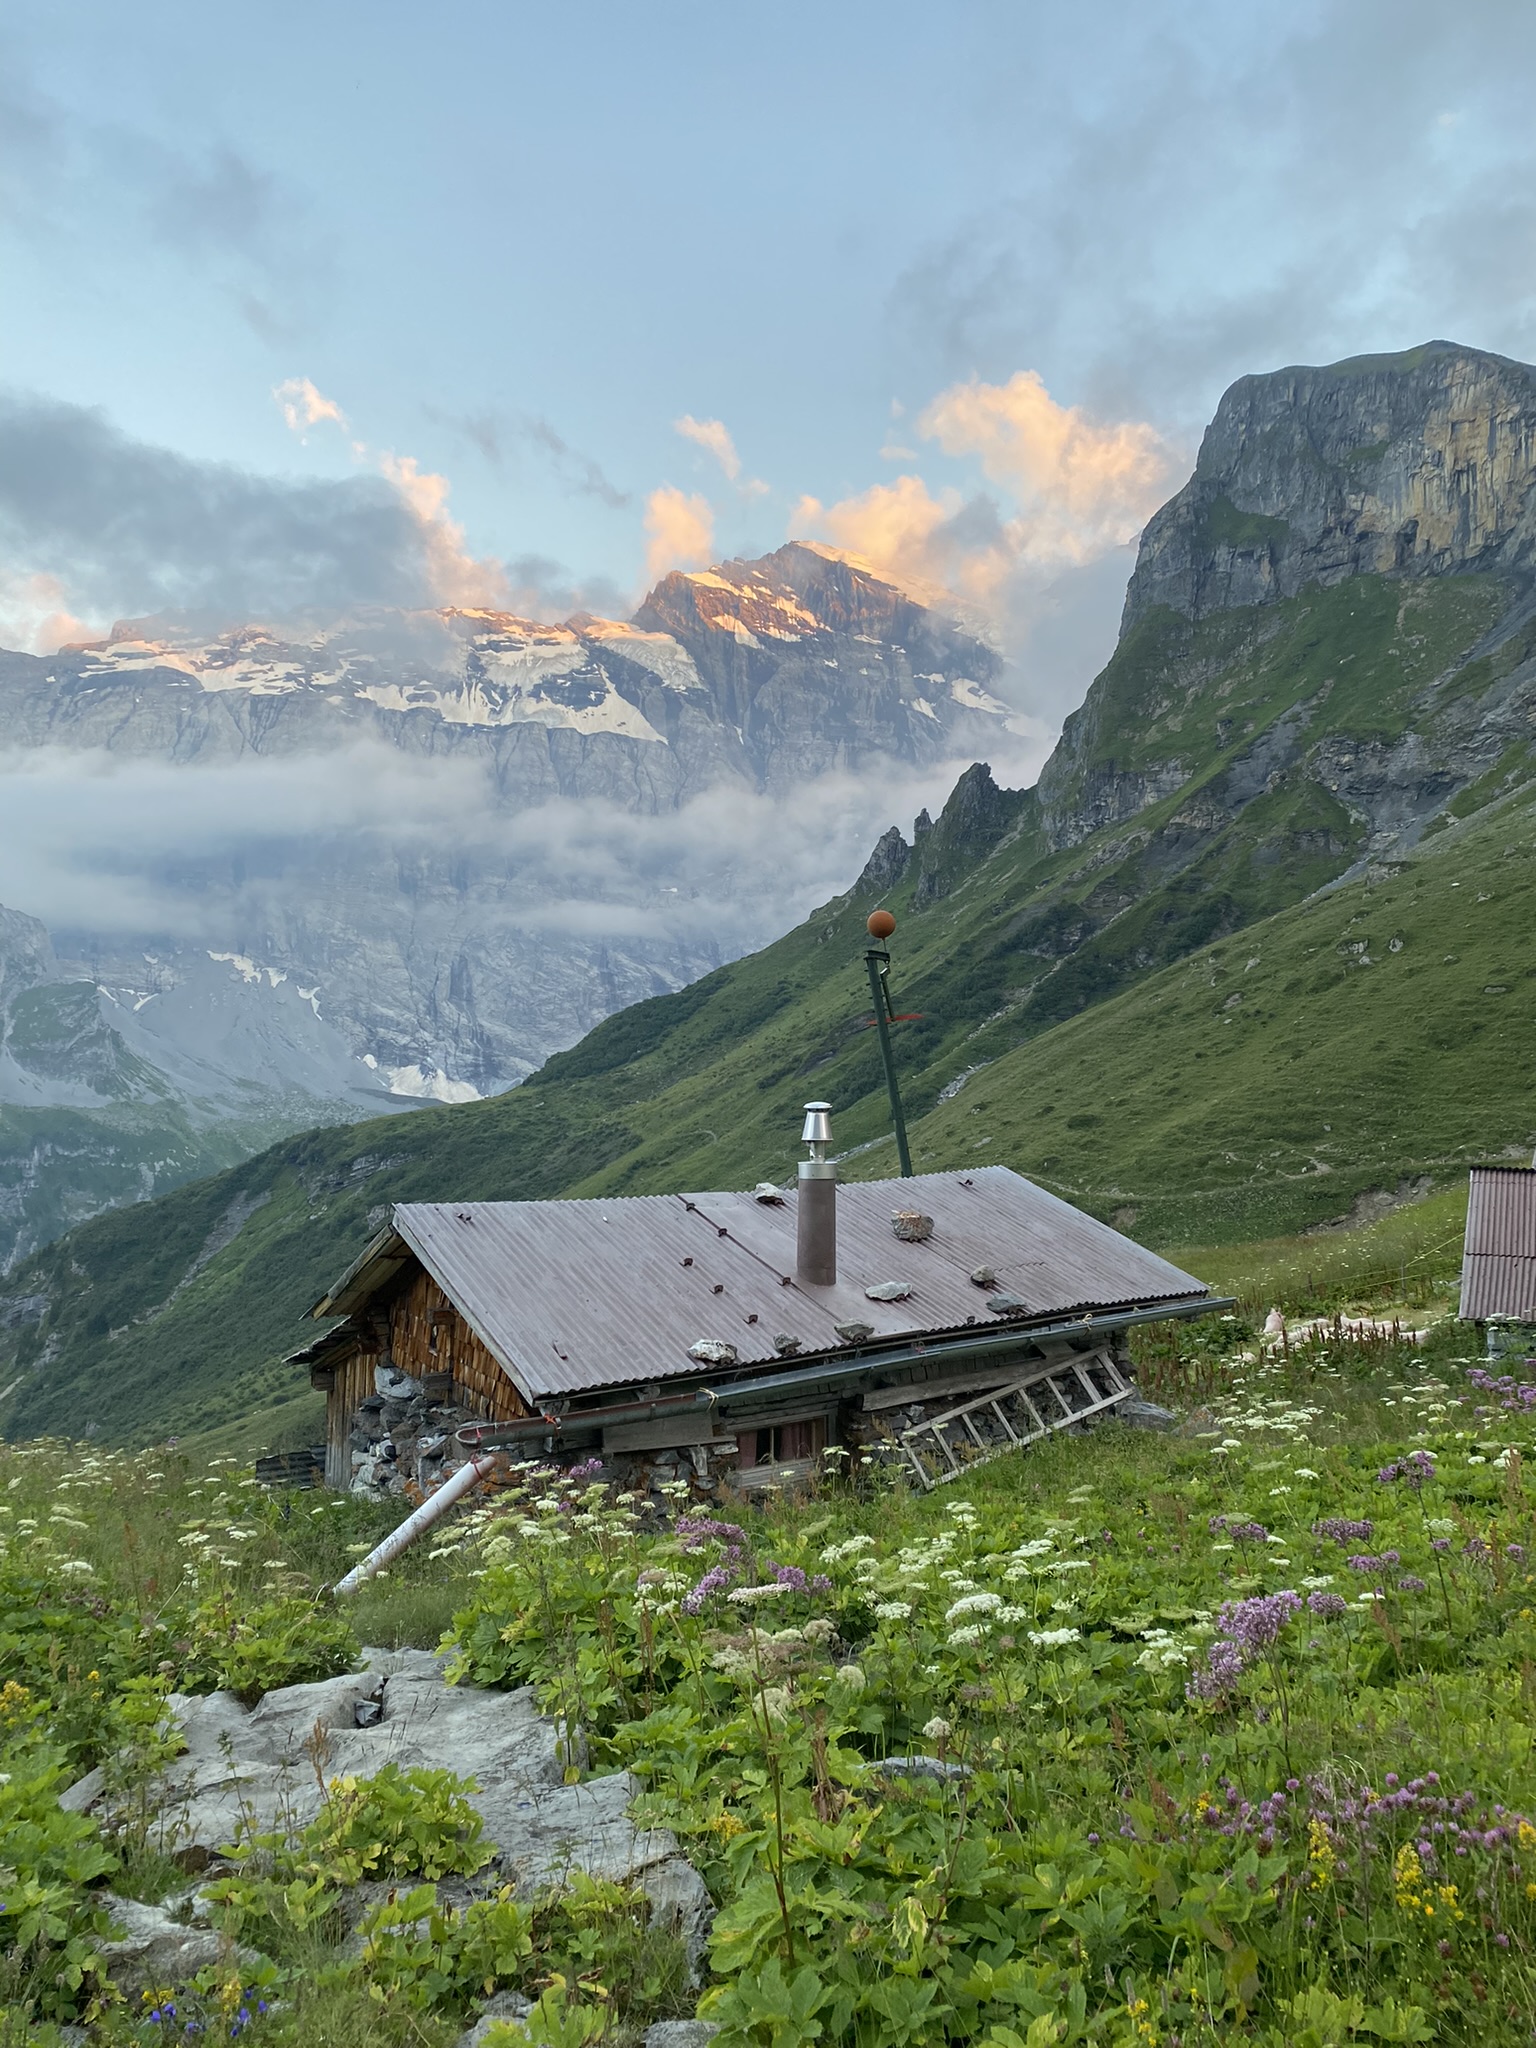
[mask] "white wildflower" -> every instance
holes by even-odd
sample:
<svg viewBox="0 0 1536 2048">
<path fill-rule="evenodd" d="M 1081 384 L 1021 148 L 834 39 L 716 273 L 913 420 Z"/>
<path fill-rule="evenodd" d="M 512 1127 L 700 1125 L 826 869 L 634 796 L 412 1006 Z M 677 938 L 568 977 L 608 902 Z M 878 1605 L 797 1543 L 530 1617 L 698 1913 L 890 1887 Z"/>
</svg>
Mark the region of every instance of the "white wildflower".
<svg viewBox="0 0 1536 2048">
<path fill-rule="evenodd" d="M 1295 1469 L 1293 1476 L 1300 1479 L 1314 1481 L 1320 1479 L 1320 1474 L 1311 1468 L 1303 1467 Z"/>
<path fill-rule="evenodd" d="M 740 1605 L 749 1605 L 781 1595 L 786 1589 L 776 1582 L 766 1584 L 737 1587 L 730 1591 L 726 1597 L 733 1603 Z"/>
<path fill-rule="evenodd" d="M 900 1621 L 909 1618 L 912 1612 L 911 1603 L 899 1599 L 879 1603 L 874 1609 L 875 1619 L 883 1621 Z"/>
<path fill-rule="evenodd" d="M 942 1742 L 948 1739 L 952 1733 L 951 1724 L 941 1717 L 936 1716 L 929 1720 L 922 1729 L 922 1734 L 926 1740 L 933 1742 Z"/>
<path fill-rule="evenodd" d="M 1004 1603 L 1000 1595 L 986 1591 L 970 1593 L 955 1602 L 947 1609 L 945 1618 L 947 1622 L 952 1622 L 965 1614 L 983 1614 L 993 1612 L 1001 1608 Z"/>
<path fill-rule="evenodd" d="M 853 1662 L 837 1667 L 835 1675 L 837 1679 L 845 1688 L 854 1693 L 859 1693 L 865 1690 L 867 1682 L 865 1674 L 860 1666 Z"/>
<path fill-rule="evenodd" d="M 947 1640 L 950 1648 L 961 1648 L 974 1647 L 981 1642 L 986 1632 L 987 1624 L 979 1623 L 963 1626 L 950 1632 Z"/>
<path fill-rule="evenodd" d="M 1056 1629 L 1031 1631 L 1028 1638 L 1032 1645 L 1042 1648 L 1051 1648 L 1060 1647 L 1080 1639 L 1080 1630 L 1075 1627 L 1065 1627 Z"/>
<path fill-rule="evenodd" d="M 869 1534 L 859 1534 L 828 1547 L 821 1554 L 821 1563 L 834 1564 L 855 1556 L 860 1552 L 874 1548 L 876 1539 Z"/>
</svg>

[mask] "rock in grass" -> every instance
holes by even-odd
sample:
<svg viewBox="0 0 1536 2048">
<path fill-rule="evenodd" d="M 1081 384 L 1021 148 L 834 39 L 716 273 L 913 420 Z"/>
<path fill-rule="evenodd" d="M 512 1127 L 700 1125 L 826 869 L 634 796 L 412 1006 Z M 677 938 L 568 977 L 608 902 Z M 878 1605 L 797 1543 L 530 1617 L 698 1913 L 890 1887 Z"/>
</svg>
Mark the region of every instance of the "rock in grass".
<svg viewBox="0 0 1536 2048">
<path fill-rule="evenodd" d="M 187 1926 L 173 1918 L 165 1908 L 105 1893 L 100 1901 L 122 1934 L 101 1944 L 100 1950 L 110 1981 L 129 1994 L 187 1982 L 200 1970 L 228 1959 L 230 1952 L 224 1937 L 206 1926 Z M 257 1960 L 250 1950 L 236 1947 L 233 1955 L 244 1965 Z"/>
</svg>

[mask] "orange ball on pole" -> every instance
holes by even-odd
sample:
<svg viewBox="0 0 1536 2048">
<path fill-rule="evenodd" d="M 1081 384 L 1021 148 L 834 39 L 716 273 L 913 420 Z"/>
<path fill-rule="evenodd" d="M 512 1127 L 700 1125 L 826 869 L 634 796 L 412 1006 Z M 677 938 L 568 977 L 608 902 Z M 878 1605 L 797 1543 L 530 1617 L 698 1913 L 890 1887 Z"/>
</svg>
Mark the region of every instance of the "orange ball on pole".
<svg viewBox="0 0 1536 2048">
<path fill-rule="evenodd" d="M 896 920 L 890 912 L 884 909 L 877 909 L 867 918 L 867 930 L 871 936 L 879 940 L 888 939 L 896 930 Z"/>
</svg>

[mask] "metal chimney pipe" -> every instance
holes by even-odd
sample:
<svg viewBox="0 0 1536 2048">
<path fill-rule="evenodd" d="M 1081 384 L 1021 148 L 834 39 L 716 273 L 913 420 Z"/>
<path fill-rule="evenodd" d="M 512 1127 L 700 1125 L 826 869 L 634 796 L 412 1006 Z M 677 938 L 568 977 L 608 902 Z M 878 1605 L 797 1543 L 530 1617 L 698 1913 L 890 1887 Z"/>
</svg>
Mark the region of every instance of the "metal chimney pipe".
<svg viewBox="0 0 1536 2048">
<path fill-rule="evenodd" d="M 799 1164 L 797 1186 L 797 1277 L 803 1285 L 830 1286 L 836 1283 L 836 1167 L 825 1157 L 831 1141 L 830 1105 L 824 1102 L 806 1103 L 802 1137 L 811 1155 Z"/>
</svg>

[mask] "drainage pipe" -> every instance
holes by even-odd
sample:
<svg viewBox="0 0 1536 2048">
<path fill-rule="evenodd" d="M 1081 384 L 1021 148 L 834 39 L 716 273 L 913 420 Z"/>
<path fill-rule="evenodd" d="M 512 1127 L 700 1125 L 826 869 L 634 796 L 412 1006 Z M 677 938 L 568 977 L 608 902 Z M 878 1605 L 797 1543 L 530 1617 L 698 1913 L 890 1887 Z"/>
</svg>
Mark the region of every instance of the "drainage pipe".
<svg viewBox="0 0 1536 2048">
<path fill-rule="evenodd" d="M 426 1531 L 494 1468 L 495 1456 L 486 1455 L 463 1464 L 401 1524 L 333 1587 L 334 1597 L 343 1598 L 350 1596 Z"/>
</svg>

